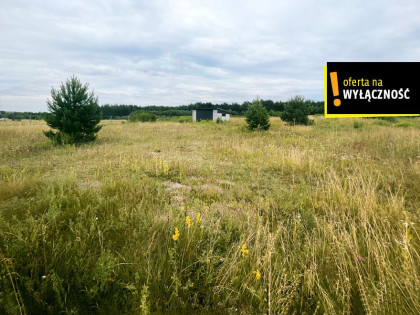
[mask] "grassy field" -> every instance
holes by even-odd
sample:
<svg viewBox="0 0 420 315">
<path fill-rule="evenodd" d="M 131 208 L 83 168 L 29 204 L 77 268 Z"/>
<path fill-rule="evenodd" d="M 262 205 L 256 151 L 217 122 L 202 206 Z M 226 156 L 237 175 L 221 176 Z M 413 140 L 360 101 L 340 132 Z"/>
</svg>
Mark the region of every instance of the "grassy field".
<svg viewBox="0 0 420 315">
<path fill-rule="evenodd" d="M 161 122 L 151 123 L 127 123 L 120 121 L 104 121 L 96 142 L 88 145 L 55 147 L 41 133 L 48 128 L 42 121 L 0 122 L 0 313 L 21 314 L 50 313 L 227 314 L 420 314 L 420 119 L 407 119 L 394 123 L 375 119 L 355 120 L 328 120 L 318 117 L 314 126 L 288 126 L 274 118 L 269 132 L 247 132 L 243 119 L 237 118 L 226 124 Z"/>
</svg>

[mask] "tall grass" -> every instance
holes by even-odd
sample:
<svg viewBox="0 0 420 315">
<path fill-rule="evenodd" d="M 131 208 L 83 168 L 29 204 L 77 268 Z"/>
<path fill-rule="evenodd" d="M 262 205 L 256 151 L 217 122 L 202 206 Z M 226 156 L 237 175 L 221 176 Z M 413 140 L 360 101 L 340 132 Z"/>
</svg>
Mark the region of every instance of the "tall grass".
<svg viewBox="0 0 420 315">
<path fill-rule="evenodd" d="M 106 122 L 95 143 L 79 146 L 52 146 L 40 132 L 48 128 L 41 122 L 10 122 L 0 124 L 0 261 L 0 313 L 155 313 L 324 314 L 420 314 L 420 237 L 419 233 L 420 187 L 420 132 L 414 119 L 405 129 L 391 124 L 379 125 L 377 120 L 365 120 L 355 128 L 353 120 L 325 120 L 317 117 L 315 126 L 287 126 L 273 118 L 271 131 L 252 133 L 243 128 L 244 119 L 233 119 L 229 124 L 204 124 L 165 122 L 125 124 L 119 121 Z"/>
</svg>

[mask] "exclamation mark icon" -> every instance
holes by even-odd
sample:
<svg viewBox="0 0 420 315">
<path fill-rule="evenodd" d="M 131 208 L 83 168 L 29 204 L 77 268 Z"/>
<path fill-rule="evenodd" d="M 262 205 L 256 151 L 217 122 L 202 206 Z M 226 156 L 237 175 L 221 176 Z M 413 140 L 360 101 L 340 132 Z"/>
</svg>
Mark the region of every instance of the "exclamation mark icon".
<svg viewBox="0 0 420 315">
<path fill-rule="evenodd" d="M 333 96 L 335 97 L 339 96 L 339 90 L 338 83 L 337 72 L 330 72 L 330 76 L 332 87 L 333 92 Z M 341 105 L 341 100 L 337 98 L 335 98 L 333 104 L 337 107 Z"/>
</svg>

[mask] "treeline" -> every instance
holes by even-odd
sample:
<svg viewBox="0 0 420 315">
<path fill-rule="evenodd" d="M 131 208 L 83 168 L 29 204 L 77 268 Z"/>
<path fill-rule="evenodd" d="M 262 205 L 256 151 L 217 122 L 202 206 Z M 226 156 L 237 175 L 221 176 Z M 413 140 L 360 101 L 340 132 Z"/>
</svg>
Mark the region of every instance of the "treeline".
<svg viewBox="0 0 420 315">
<path fill-rule="evenodd" d="M 159 117 L 188 116 L 192 114 L 192 110 L 203 108 L 220 108 L 226 110 L 233 116 L 243 116 L 252 102 L 245 102 L 241 104 L 235 103 L 228 104 L 228 103 L 217 104 L 209 103 L 203 103 L 199 102 L 194 104 L 177 106 L 172 107 L 166 106 L 147 106 L 125 105 L 108 105 L 108 104 L 101 106 L 102 113 L 104 119 L 113 119 L 127 117 L 131 112 L 138 111 L 151 113 Z M 284 107 L 287 102 L 275 102 L 271 100 L 261 100 L 263 106 L 267 109 L 271 116 L 279 116 L 280 112 L 284 111 Z M 324 102 L 317 102 L 309 100 L 305 100 L 309 106 L 311 115 L 316 114 L 322 114 L 324 111 Z"/>
<path fill-rule="evenodd" d="M 0 111 L 0 118 L 4 118 L 14 120 L 31 119 L 36 120 L 40 120 L 44 118 L 45 113 L 41 112 L 33 113 L 35 112 L 10 112 Z"/>
<path fill-rule="evenodd" d="M 177 106 L 148 106 L 126 105 L 110 105 L 108 104 L 100 106 L 103 119 L 128 119 L 129 114 L 135 111 L 145 112 L 156 115 L 158 117 L 163 117 L 188 116 L 192 114 L 192 110 L 203 108 L 220 108 L 226 110 L 233 116 L 243 116 L 251 103 L 247 101 L 241 104 L 235 103 L 228 104 L 228 103 L 217 104 L 209 103 L 203 103 L 199 102 L 194 104 Z M 14 120 L 29 119 L 39 120 L 44 118 L 45 113 L 39 112 L 35 113 L 31 112 L 10 112 L 0 111 L 0 118 L 6 118 Z M 280 112 L 284 111 L 284 107 L 287 102 L 274 101 L 270 100 L 261 100 L 262 104 L 268 111 L 271 116 L 279 116 Z M 311 115 L 316 114 L 322 114 L 324 111 L 324 103 L 307 100 L 306 101 L 309 106 Z"/>
</svg>

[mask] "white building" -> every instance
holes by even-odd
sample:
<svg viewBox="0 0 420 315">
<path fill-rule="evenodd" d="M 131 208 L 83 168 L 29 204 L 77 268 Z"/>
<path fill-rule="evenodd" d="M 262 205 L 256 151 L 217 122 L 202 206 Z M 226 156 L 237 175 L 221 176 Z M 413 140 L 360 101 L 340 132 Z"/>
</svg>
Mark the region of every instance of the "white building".
<svg viewBox="0 0 420 315">
<path fill-rule="evenodd" d="M 216 122 L 218 118 L 222 121 L 229 121 L 230 119 L 230 114 L 226 111 L 222 109 L 214 109 L 205 108 L 201 109 L 193 110 L 192 115 L 192 120 L 195 121 L 208 120 L 212 120 Z"/>
</svg>

